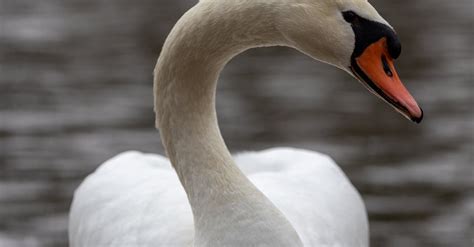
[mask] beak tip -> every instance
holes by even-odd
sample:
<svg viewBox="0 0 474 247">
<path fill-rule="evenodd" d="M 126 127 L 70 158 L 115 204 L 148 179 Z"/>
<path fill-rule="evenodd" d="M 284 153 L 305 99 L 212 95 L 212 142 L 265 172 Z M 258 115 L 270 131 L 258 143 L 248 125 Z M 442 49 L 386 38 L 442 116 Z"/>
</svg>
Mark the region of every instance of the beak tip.
<svg viewBox="0 0 474 247">
<path fill-rule="evenodd" d="M 419 124 L 421 123 L 424 117 L 424 113 L 422 109 L 420 108 L 421 113 L 419 117 L 411 117 L 411 120 L 416 123 Z"/>
</svg>

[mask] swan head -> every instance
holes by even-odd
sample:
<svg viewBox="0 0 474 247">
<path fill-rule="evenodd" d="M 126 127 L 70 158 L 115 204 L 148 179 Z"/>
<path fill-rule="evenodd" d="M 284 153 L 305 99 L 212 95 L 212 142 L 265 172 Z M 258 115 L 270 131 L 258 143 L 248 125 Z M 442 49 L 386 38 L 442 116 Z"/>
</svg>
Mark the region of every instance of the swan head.
<svg viewBox="0 0 474 247">
<path fill-rule="evenodd" d="M 349 73 L 357 79 L 373 93 L 386 102 L 407 118 L 419 124 L 423 117 L 423 112 L 415 100 L 402 83 L 395 69 L 393 61 L 401 54 L 401 45 L 396 33 L 387 21 L 383 19 L 371 4 L 366 0 L 290 0 L 283 7 L 279 8 L 279 14 L 276 25 L 284 37 L 287 44 L 316 59 L 333 65 Z"/>
</svg>

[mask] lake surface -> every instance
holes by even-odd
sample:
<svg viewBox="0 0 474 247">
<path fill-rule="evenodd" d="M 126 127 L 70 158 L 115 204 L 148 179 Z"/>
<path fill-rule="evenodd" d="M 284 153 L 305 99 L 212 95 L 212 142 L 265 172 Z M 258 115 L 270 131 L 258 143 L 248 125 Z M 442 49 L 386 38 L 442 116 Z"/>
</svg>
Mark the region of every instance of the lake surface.
<svg viewBox="0 0 474 247">
<path fill-rule="evenodd" d="M 267 48 L 248 51 L 234 59 L 226 68 L 220 80 L 217 105 L 222 132 L 231 151 L 258 150 L 276 146 L 290 146 L 315 150 L 329 154 L 340 164 L 364 197 L 370 216 L 372 247 L 473 247 L 474 217 L 474 186 L 473 149 L 474 142 L 473 23 L 473 2 L 469 0 L 446 1 L 442 0 L 385 1 L 372 0 L 379 11 L 397 29 L 403 44 L 403 53 L 397 64 L 401 78 L 424 109 L 426 119 L 420 126 L 410 123 L 368 92 L 349 76 L 338 70 L 310 59 L 288 48 Z M 152 93 L 152 71 L 162 44 L 168 32 L 181 15 L 197 1 L 185 0 L 144 0 L 138 1 L 112 0 L 0 0 L 0 246 L 44 247 L 67 246 L 67 215 L 73 192 L 80 182 L 102 162 L 120 152 L 131 149 L 163 154 L 158 132 L 153 129 Z"/>
</svg>

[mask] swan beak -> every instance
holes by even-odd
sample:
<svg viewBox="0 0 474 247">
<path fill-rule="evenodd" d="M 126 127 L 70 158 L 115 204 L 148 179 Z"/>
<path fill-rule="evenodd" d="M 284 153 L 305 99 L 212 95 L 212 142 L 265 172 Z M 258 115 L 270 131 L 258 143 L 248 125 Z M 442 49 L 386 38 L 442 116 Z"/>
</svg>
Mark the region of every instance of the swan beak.
<svg viewBox="0 0 474 247">
<path fill-rule="evenodd" d="M 423 112 L 413 97 L 408 91 L 401 81 L 395 69 L 393 60 L 388 51 L 387 44 L 387 40 L 385 37 L 369 45 L 359 57 L 354 58 L 353 63 L 352 70 L 355 76 L 365 84 L 369 89 L 372 92 L 387 102 L 399 112 L 407 118 L 417 123 L 421 122 L 423 118 Z"/>
</svg>

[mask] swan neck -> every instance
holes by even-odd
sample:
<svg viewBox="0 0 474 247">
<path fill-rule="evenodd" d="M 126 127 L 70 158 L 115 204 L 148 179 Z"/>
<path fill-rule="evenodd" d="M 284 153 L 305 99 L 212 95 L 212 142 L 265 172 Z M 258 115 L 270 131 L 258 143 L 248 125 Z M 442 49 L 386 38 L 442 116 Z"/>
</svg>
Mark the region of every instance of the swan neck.
<svg viewBox="0 0 474 247">
<path fill-rule="evenodd" d="M 196 5 L 181 18 L 171 32 L 165 43 L 155 69 L 154 87 L 156 122 L 161 134 L 162 142 L 184 188 L 188 197 L 193 212 L 195 228 L 195 246 L 225 246 L 238 244 L 242 246 L 298 246 L 302 244 L 295 230 L 282 214 L 247 178 L 236 166 L 219 131 L 215 108 L 215 94 L 217 81 L 220 71 L 231 58 L 247 49 L 262 46 L 278 45 L 282 43 L 281 35 L 271 23 L 272 13 L 262 5 L 252 7 L 236 4 L 243 1 L 219 1 L 219 5 L 213 1 L 204 1 Z"/>
</svg>

